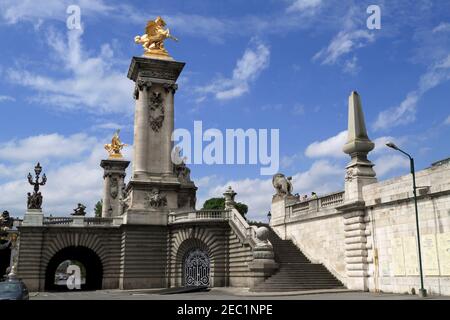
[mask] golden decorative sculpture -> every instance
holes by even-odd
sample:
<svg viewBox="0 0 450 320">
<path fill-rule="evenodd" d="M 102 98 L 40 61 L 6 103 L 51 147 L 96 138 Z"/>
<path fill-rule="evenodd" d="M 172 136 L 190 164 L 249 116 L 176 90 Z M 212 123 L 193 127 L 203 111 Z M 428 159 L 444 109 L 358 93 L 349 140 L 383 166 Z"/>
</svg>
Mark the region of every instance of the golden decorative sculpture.
<svg viewBox="0 0 450 320">
<path fill-rule="evenodd" d="M 142 44 L 145 51 L 145 56 L 154 56 L 171 57 L 167 51 L 164 47 L 164 41 L 168 38 L 177 41 L 179 40 L 171 35 L 169 29 L 163 29 L 166 25 L 165 21 L 159 16 L 154 20 L 149 20 L 145 29 L 145 34 L 141 36 L 136 36 L 134 40 L 138 43 Z"/>
<path fill-rule="evenodd" d="M 120 139 L 119 135 L 120 131 L 120 129 L 118 129 L 115 133 L 112 139 L 110 144 L 105 144 L 104 147 L 107 151 L 109 153 L 109 157 L 112 158 L 122 158 L 121 150 L 122 150 L 124 146 L 127 146 L 127 144 L 123 144 Z"/>
</svg>

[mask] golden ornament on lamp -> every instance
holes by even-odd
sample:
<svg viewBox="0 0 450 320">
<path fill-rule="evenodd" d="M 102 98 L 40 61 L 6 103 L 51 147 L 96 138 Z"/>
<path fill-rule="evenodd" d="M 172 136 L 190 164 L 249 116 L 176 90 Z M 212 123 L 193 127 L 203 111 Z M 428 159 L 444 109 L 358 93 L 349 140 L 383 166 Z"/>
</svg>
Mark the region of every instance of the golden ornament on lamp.
<svg viewBox="0 0 450 320">
<path fill-rule="evenodd" d="M 154 20 L 150 20 L 147 24 L 144 35 L 134 37 L 135 42 L 142 44 L 145 51 L 145 55 L 150 57 L 163 58 L 171 58 L 164 46 L 164 41 L 169 38 L 173 40 L 178 41 L 179 40 L 171 35 L 169 29 L 163 29 L 166 25 L 165 21 L 159 16 Z"/>
</svg>

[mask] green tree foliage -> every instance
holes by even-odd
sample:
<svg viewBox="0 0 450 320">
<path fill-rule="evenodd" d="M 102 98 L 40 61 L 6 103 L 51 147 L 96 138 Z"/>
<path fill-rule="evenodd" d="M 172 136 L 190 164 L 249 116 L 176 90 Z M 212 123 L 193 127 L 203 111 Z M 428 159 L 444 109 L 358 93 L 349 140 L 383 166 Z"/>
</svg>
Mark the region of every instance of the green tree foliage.
<svg viewBox="0 0 450 320">
<path fill-rule="evenodd" d="M 204 204 L 202 209 L 215 210 L 223 210 L 225 207 L 225 200 L 222 196 L 222 198 L 213 198 L 206 200 Z"/>
<path fill-rule="evenodd" d="M 95 217 L 101 217 L 102 215 L 102 208 L 103 204 L 102 200 L 99 200 L 95 205 Z"/>
<path fill-rule="evenodd" d="M 225 199 L 222 197 L 218 198 L 213 198 L 206 200 L 204 204 L 202 209 L 209 210 L 224 210 L 225 206 Z M 248 207 L 247 205 L 243 203 L 237 202 L 236 204 L 236 208 L 239 212 L 244 218 L 248 211 Z"/>
</svg>

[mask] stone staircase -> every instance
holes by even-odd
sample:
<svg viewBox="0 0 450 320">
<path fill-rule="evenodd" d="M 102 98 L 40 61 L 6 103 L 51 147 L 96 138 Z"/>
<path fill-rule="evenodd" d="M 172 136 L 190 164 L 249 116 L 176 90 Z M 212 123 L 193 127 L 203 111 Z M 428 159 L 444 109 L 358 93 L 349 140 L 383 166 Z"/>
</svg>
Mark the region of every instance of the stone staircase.
<svg viewBox="0 0 450 320">
<path fill-rule="evenodd" d="M 256 286 L 252 291 L 259 292 L 266 292 L 311 290 L 332 289 L 345 289 L 342 283 L 338 280 L 321 264 L 311 263 L 292 241 L 288 240 L 282 240 L 269 226 L 265 225 L 270 230 L 269 240 L 273 246 L 276 261 L 279 265 L 279 269 L 262 283 Z"/>
</svg>

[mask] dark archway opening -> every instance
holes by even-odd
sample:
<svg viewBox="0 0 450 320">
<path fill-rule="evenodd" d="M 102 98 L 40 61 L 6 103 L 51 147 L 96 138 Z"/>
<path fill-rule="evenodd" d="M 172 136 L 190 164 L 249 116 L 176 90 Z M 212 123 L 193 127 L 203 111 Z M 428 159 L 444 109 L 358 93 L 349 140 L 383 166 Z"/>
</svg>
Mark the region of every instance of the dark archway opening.
<svg viewBox="0 0 450 320">
<path fill-rule="evenodd" d="M 8 241 L 4 240 L 0 240 L 0 280 L 7 273 L 7 269 L 8 269 L 10 265 L 11 253 L 11 245 Z"/>
<path fill-rule="evenodd" d="M 62 276 L 64 273 L 62 268 L 67 269 L 71 264 L 79 267 L 81 276 L 80 287 L 81 290 L 99 290 L 102 288 L 103 272 L 103 267 L 100 259 L 94 251 L 85 247 L 68 247 L 59 251 L 52 257 L 47 266 L 45 282 L 45 290 L 52 291 L 67 291 L 76 290 L 76 288 L 70 288 L 67 284 L 67 277 Z"/>
</svg>

